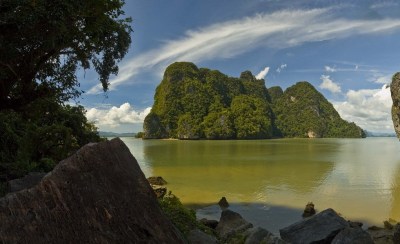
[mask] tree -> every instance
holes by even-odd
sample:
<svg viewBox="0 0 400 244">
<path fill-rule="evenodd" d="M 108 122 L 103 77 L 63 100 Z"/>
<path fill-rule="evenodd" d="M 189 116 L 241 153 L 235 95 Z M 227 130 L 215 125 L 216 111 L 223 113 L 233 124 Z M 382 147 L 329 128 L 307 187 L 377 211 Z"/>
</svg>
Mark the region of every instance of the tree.
<svg viewBox="0 0 400 244">
<path fill-rule="evenodd" d="M 124 14 L 121 8 L 124 4 L 123 0 L 18 0 L 1 0 L 0 5 L 0 110 L 9 109 L 18 110 L 40 97 L 50 96 L 60 103 L 79 96 L 81 92 L 77 88 L 79 84 L 76 73 L 79 68 L 88 69 L 92 67 L 97 72 L 104 91 L 108 89 L 110 75 L 118 73 L 117 63 L 126 55 L 131 41 L 130 34 L 132 30 L 130 26 L 131 18 L 121 18 Z"/>
<path fill-rule="evenodd" d="M 85 144 L 101 140 L 94 125 L 87 121 L 84 108 L 80 106 L 73 107 L 68 105 L 63 106 L 54 101 L 50 101 L 46 99 L 38 99 L 29 104 L 29 109 L 22 113 L 9 110 L 0 111 L 0 182 L 19 177 L 33 170 L 38 171 L 50 171 L 56 163 L 65 158 Z"/>
</svg>

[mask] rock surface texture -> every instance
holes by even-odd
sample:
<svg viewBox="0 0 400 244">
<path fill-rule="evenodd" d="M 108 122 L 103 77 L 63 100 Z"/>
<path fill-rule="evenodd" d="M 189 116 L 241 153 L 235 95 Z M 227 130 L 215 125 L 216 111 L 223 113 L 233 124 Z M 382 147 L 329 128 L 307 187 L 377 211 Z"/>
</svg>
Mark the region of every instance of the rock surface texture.
<svg viewBox="0 0 400 244">
<path fill-rule="evenodd" d="M 166 243 L 183 243 L 184 241 L 180 234 L 162 212 L 158 204 L 153 191 L 141 170 L 137 162 L 123 142 L 119 138 L 109 141 L 86 145 L 73 155 L 62 161 L 34 187 L 9 194 L 0 199 L 0 243 L 7 243 Z"/>
<path fill-rule="evenodd" d="M 392 118 L 394 126 L 394 128 L 398 138 L 400 138 L 400 72 L 394 75 L 390 87 L 391 95 L 393 103 L 392 108 Z"/>
<path fill-rule="evenodd" d="M 253 225 L 245 220 L 240 214 L 232 211 L 228 209 L 226 209 L 222 211 L 220 220 L 216 228 L 216 231 L 223 240 L 229 239 L 231 237 L 238 233 L 243 232 L 248 229 L 252 227 L 253 227 Z"/>
<path fill-rule="evenodd" d="M 299 243 L 330 243 L 333 239 L 339 232 L 347 227 L 349 227 L 349 223 L 345 219 L 341 217 L 332 209 L 326 209 L 318 214 L 293 224 L 280 230 L 280 235 L 283 240 L 294 244 Z"/>
</svg>

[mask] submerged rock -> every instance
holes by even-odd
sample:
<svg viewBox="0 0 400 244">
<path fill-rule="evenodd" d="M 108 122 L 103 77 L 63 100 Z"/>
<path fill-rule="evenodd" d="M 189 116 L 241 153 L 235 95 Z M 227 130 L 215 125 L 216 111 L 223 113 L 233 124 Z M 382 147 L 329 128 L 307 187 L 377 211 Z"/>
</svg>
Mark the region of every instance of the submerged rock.
<svg viewBox="0 0 400 244">
<path fill-rule="evenodd" d="M 391 85 L 390 86 L 391 95 L 393 103 L 392 106 L 392 111 L 391 109 L 393 124 L 394 124 L 394 128 L 398 138 L 400 138 L 400 71 L 393 76 Z"/>
<path fill-rule="evenodd" d="M 307 203 L 307 204 L 302 215 L 303 218 L 309 217 L 315 215 L 316 212 L 314 207 L 315 205 L 311 202 Z"/>
<path fill-rule="evenodd" d="M 338 215 L 333 209 L 327 209 L 309 218 L 304 219 L 280 230 L 280 235 L 283 240 L 294 244 L 299 243 L 329 243 L 340 231 L 349 226 L 348 222 L 343 218 Z"/>
<path fill-rule="evenodd" d="M 34 187 L 14 193 L 9 194 L 0 199 L 0 243 L 6 243 L 167 243 L 185 243 L 181 235 L 165 216 L 159 206 L 154 193 L 135 159 L 121 140 L 117 138 L 110 141 L 87 145 L 68 158 L 62 161 Z"/>
</svg>

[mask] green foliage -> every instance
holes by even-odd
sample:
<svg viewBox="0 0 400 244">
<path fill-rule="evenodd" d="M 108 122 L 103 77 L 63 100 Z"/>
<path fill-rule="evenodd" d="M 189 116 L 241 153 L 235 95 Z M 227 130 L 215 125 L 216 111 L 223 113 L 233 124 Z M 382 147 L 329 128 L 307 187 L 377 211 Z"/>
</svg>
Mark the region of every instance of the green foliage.
<svg viewBox="0 0 400 244">
<path fill-rule="evenodd" d="M 144 124 L 145 138 L 163 138 L 167 137 L 185 139 L 262 139 L 276 137 L 307 137 L 312 134 L 317 137 L 363 137 L 363 131 L 353 123 L 349 123 L 341 119 L 339 115 L 330 103 L 308 82 L 300 82 L 284 91 L 279 87 L 266 88 L 263 80 L 256 79 L 250 71 L 241 72 L 240 78 L 229 77 L 218 71 L 202 68 L 198 69 L 193 63 L 180 62 L 172 64 L 167 68 L 162 81 L 156 90 L 154 105 L 151 112 L 146 118 Z"/>
<path fill-rule="evenodd" d="M 138 132 L 137 134 L 136 132 L 135 138 L 143 138 L 144 136 L 144 132 Z"/>
<path fill-rule="evenodd" d="M 64 106 L 60 105 L 53 101 L 39 99 L 29 105 L 26 111 L 18 113 L 10 110 L 6 111 L 0 111 L 0 132 L 2 136 L 0 138 L 0 181 L 8 180 L 14 178 L 22 176 L 31 171 L 50 171 L 54 167 L 56 163 L 70 155 L 73 152 L 89 142 L 95 142 L 100 140 L 94 125 L 88 122 L 85 116 L 85 109 L 81 106 L 73 107 L 68 105 Z"/>
<path fill-rule="evenodd" d="M 323 95 L 316 90 L 312 85 L 307 82 L 299 82 L 293 86 L 290 87 L 278 98 L 274 104 L 274 112 L 276 117 L 275 124 L 282 136 L 287 137 L 309 137 L 309 132 L 313 132 L 316 137 L 352 137 L 359 138 L 365 136 L 361 128 L 352 123 L 343 120 L 331 104 L 325 99 Z"/>
<path fill-rule="evenodd" d="M 79 85 L 75 72 L 80 68 L 87 69 L 91 67 L 98 73 L 100 82 L 104 90 L 108 89 L 110 75 L 118 73 L 117 63 L 124 57 L 128 50 L 131 40 L 130 18 L 121 18 L 125 14 L 122 10 L 124 0 L 72 0 L 66 1 L 32 0 L 2 0 L 0 6 L 0 44 L 0 110 L 9 109 L 14 109 L 18 110 L 36 99 L 50 96 L 60 102 L 67 101 L 72 98 L 76 98 L 81 92 L 75 88 Z"/>
<path fill-rule="evenodd" d="M 234 98 L 231 105 L 231 112 L 234 119 L 234 123 L 237 134 L 235 136 L 239 139 L 253 139 L 272 138 L 272 130 L 271 111 L 267 101 L 260 98 L 255 97 L 247 95 L 241 95 Z"/>
<path fill-rule="evenodd" d="M 161 199 L 159 199 L 159 203 L 161 208 L 166 215 L 179 230 L 186 236 L 189 232 L 189 231 L 199 226 L 199 225 L 196 219 L 195 211 L 187 208 L 183 206 L 178 197 L 177 197 L 170 192 Z"/>
<path fill-rule="evenodd" d="M 218 112 L 211 112 L 204 118 L 203 125 L 205 136 L 208 139 L 234 139 L 236 135 L 236 133 L 234 129 L 233 119 L 231 114 L 229 110 L 227 109 L 223 109 L 222 111 Z"/>
<path fill-rule="evenodd" d="M 276 86 L 268 88 L 268 92 L 271 98 L 271 102 L 274 103 L 283 95 L 283 91 L 281 87 L 279 86 Z"/>
</svg>

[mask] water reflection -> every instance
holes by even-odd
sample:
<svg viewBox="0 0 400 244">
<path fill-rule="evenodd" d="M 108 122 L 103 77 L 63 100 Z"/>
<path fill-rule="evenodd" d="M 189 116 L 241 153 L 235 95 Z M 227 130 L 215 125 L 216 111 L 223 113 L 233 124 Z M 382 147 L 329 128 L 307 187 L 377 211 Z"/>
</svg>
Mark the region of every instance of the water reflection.
<svg viewBox="0 0 400 244">
<path fill-rule="evenodd" d="M 336 150 L 332 145 L 341 146 L 334 142 L 327 142 L 308 140 L 262 140 L 260 141 L 145 141 L 144 152 L 144 160 L 152 165 L 153 175 L 162 175 L 170 181 L 174 189 L 184 202 L 204 201 L 205 202 L 214 201 L 222 195 L 229 196 L 232 200 L 244 202 L 258 202 L 268 201 L 270 195 L 280 191 L 292 191 L 297 194 L 303 194 L 311 192 L 323 182 L 329 173 L 334 167 L 331 154 Z M 318 151 L 322 157 L 315 157 Z"/>
<path fill-rule="evenodd" d="M 169 182 L 168 188 L 178 195 L 185 204 L 207 204 L 216 203 L 222 196 L 226 196 L 229 202 L 255 204 L 259 206 L 283 206 L 293 209 L 302 209 L 308 201 L 313 201 L 319 210 L 331 207 L 350 219 L 366 221 L 372 224 L 380 224 L 389 217 L 400 220 L 400 148 L 396 138 L 338 139 L 291 139 L 248 141 L 173 141 L 153 140 L 145 141 L 126 138 L 123 139 L 139 162 L 142 169 L 146 175 L 161 175 Z"/>
</svg>

